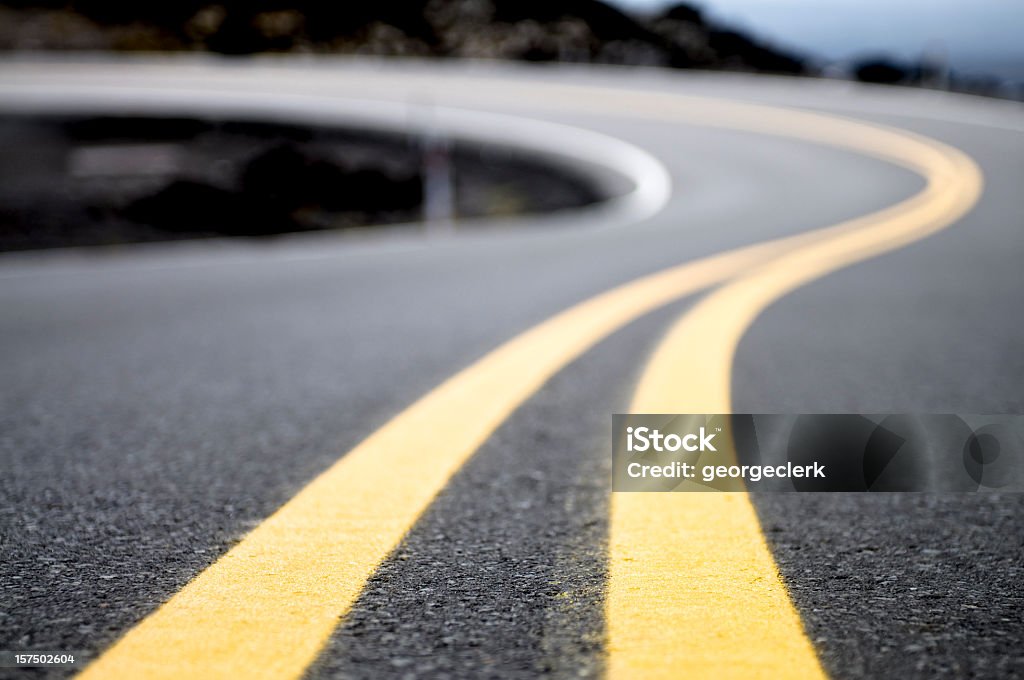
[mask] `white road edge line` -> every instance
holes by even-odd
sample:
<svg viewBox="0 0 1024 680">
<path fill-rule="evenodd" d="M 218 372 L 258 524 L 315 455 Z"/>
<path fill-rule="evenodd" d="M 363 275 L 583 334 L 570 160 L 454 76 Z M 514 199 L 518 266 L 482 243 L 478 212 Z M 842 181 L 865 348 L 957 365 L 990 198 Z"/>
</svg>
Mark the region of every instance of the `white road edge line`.
<svg viewBox="0 0 1024 680">
<path fill-rule="evenodd" d="M 631 190 L 592 206 L 562 213 L 586 217 L 610 225 L 632 225 L 658 214 L 670 200 L 673 189 L 671 175 L 661 160 L 649 152 L 622 139 L 579 127 L 514 115 L 429 104 L 292 93 L 245 91 L 216 91 L 199 89 L 95 86 L 62 83 L 59 89 L 50 84 L 0 82 L 0 113 L 67 115 L 113 113 L 215 116 L 272 122 L 360 127 L 391 132 L 441 132 L 454 139 L 506 147 L 546 157 L 597 165 L 625 177 L 633 186 Z M 531 222 L 548 217 L 531 216 L 520 219 Z M 0 278 L 17 273 L 0 270 Z"/>
</svg>

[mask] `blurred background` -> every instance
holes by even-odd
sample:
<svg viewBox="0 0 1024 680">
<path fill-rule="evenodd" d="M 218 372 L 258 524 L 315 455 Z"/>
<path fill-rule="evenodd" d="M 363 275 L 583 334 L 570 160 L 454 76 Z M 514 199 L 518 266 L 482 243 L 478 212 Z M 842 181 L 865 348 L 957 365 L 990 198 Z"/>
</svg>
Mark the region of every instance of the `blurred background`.
<svg viewBox="0 0 1024 680">
<path fill-rule="evenodd" d="M 298 52 L 525 60 L 540 62 L 585 62 L 816 75 L 945 88 L 1021 99 L 1024 85 L 1024 4 L 1014 0 L 709 0 L 690 4 L 659 0 L 478 0 L 381 0 L 371 3 L 324 2 L 316 0 L 154 0 L 143 3 L 125 3 L 108 0 L 8 0 L 0 5 L 0 50 L 34 50 L 206 51 L 235 55 L 269 52 Z"/>
<path fill-rule="evenodd" d="M 693 4 L 646 0 L 379 0 L 373 3 L 322 2 L 317 0 L 152 0 L 141 4 L 99 0 L 8 0 L 0 4 L 0 49 L 15 59 L 46 53 L 205 53 L 239 59 L 258 54 L 321 54 L 416 58 L 508 60 L 538 64 L 591 63 L 643 68 L 693 69 L 830 78 L 955 91 L 1024 100 L 1024 5 L 1014 0 L 716 0 Z M 608 196 L 599 184 L 566 168 L 544 167 L 513 153 L 403 135 L 265 125 L 228 120 L 165 120 L 110 116 L 98 118 L 0 115 L 0 251 L 220 236 L 254 236 L 421 220 L 447 224 L 459 218 L 505 216 L 585 206 Z"/>
</svg>

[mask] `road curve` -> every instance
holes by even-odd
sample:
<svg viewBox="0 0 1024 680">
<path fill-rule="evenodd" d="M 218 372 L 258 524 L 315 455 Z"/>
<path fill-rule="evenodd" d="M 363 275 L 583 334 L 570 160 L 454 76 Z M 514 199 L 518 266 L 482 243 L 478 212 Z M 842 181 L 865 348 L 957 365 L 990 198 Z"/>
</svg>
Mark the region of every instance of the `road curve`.
<svg viewBox="0 0 1024 680">
<path fill-rule="evenodd" d="M 645 402 L 683 411 L 1021 413 L 1024 370 L 1021 267 L 1024 118 L 1018 105 L 934 93 L 779 79 L 579 68 L 277 60 L 244 64 L 196 59 L 119 62 L 5 62 L 0 70 L 2 108 L 110 106 L 253 113 L 272 118 L 405 125 L 422 117 L 459 135 L 534 148 L 571 162 L 612 166 L 636 186 L 602 207 L 521 222 L 465 226 L 449 238 L 428 238 L 411 228 L 381 235 L 299 237 L 262 245 L 228 242 L 0 257 L 4 559 L 0 572 L 7 596 L 0 627 L 2 648 L 78 650 L 95 661 L 85 675 L 324 677 L 664 675 L 672 676 L 999 677 L 1023 673 L 1024 501 L 1017 495 L 799 495 L 746 497 L 669 495 L 707 515 L 708 538 L 637 529 L 608 491 L 608 415 Z M 636 542 L 671 558 L 644 598 L 621 598 L 623 547 Z M 714 583 L 674 574 L 686 560 L 716 565 Z M 668 397 L 651 397 L 651 376 L 672 388 Z M 670 506 L 633 508 L 644 519 Z M 630 635 L 648 624 L 665 637 Z"/>
</svg>

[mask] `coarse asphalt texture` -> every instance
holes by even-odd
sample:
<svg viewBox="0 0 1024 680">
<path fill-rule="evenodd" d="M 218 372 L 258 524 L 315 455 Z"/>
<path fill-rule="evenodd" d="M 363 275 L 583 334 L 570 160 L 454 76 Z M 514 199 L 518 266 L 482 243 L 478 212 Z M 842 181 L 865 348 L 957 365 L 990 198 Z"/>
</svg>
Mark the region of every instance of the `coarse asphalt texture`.
<svg viewBox="0 0 1024 680">
<path fill-rule="evenodd" d="M 891 205 L 920 189 L 921 178 L 875 159 L 808 142 L 632 115 L 630 93 L 668 92 L 818 110 L 918 132 L 963 150 L 983 169 L 986 189 L 977 206 L 953 227 L 919 243 L 828 275 L 785 296 L 759 316 L 736 351 L 732 386 L 735 412 L 1024 413 L 1024 267 L 1024 110 L 1019 105 L 936 93 L 784 79 L 584 68 L 282 60 L 240 65 L 200 60 L 115 62 L 82 60 L 7 62 L 0 71 L 0 91 L 75 86 L 199 90 L 216 106 L 218 91 L 293 92 L 413 107 L 423 102 L 569 125 L 627 141 L 661 161 L 671 178 L 671 195 L 650 214 L 584 209 L 573 213 L 459 226 L 454 234 L 435 236 L 413 227 L 376 233 L 8 255 L 0 256 L 0 542 L 0 649 L 77 650 L 93 658 L 169 598 L 323 470 L 409 404 L 490 349 L 572 305 L 650 272 L 740 246 L 835 224 Z M 318 678 L 599 676 L 604 668 L 602 609 L 608 524 L 610 413 L 624 412 L 643 364 L 669 323 L 696 298 L 689 298 L 633 322 L 566 367 L 505 422 L 450 483 L 374 576 L 307 675 Z M 824 668 L 835 678 L 1014 677 L 1024 672 L 1024 495 L 768 494 L 754 498 L 765 536 Z M 535 85 L 617 88 L 622 100 L 609 107 L 546 106 Z M 2 676 L 67 677 L 69 669 L 0 670 Z"/>
</svg>

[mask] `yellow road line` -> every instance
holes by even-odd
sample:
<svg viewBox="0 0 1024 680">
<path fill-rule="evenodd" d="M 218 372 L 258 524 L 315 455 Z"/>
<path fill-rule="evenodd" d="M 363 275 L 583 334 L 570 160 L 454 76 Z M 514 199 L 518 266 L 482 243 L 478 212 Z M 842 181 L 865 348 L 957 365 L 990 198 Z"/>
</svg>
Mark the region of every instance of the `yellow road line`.
<svg viewBox="0 0 1024 680">
<path fill-rule="evenodd" d="M 351 608 L 368 578 L 410 528 L 447 481 L 507 416 L 558 370 L 611 332 L 657 307 L 721 281 L 790 246 L 790 239 L 727 253 L 651 275 L 586 301 L 527 331 L 448 380 L 390 421 L 321 475 L 148 618 L 144 620 L 84 671 L 84 678 L 297 678 L 312 661 L 343 615 Z"/>
<path fill-rule="evenodd" d="M 645 277 L 584 302 L 517 337 L 442 384 L 386 424 L 311 483 L 169 601 L 135 627 L 83 672 L 84 678 L 229 678 L 297 678 L 310 665 L 341 617 L 349 611 L 369 576 L 394 548 L 447 481 L 510 413 L 567 363 L 623 325 L 664 304 L 727 279 L 795 247 L 841 231 L 841 227 L 735 250 Z"/>
<path fill-rule="evenodd" d="M 757 516 L 746 493 L 615 493 L 612 500 L 609 551 L 609 583 L 606 603 L 608 671 L 609 678 L 816 678 L 824 676 L 761 533 Z M 645 368 L 630 408 L 633 413 L 719 413 L 731 411 L 730 382 L 734 352 L 744 332 L 766 307 L 796 287 L 848 265 L 926 237 L 954 222 L 977 202 L 983 183 L 980 171 L 967 156 L 947 146 L 910 135 L 862 130 L 844 138 L 844 147 L 863 139 L 865 148 L 923 174 L 928 182 L 923 192 L 893 208 L 847 223 L 827 236 L 788 251 L 708 295 L 670 329 Z"/>
</svg>

